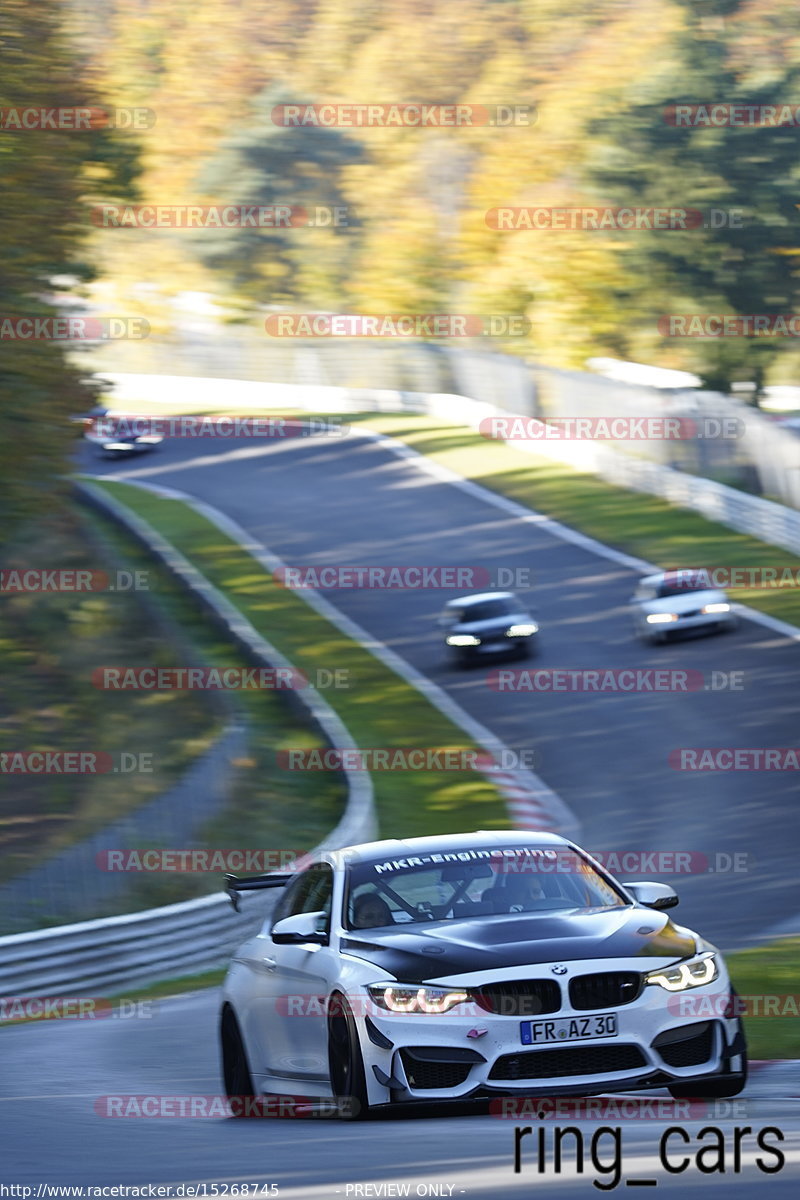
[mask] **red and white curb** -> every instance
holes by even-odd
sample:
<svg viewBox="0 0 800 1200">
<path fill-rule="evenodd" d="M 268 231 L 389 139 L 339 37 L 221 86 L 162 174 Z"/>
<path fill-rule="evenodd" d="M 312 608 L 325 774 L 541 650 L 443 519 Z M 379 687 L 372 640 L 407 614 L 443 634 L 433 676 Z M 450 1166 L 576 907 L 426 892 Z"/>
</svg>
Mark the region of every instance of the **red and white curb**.
<svg viewBox="0 0 800 1200">
<path fill-rule="evenodd" d="M 556 802 L 559 798 L 539 780 L 540 786 L 531 786 L 529 780 L 536 776 L 499 767 L 490 759 L 481 757 L 478 761 L 481 771 L 504 797 L 516 829 L 552 832 L 563 832 L 563 823 Z"/>
</svg>

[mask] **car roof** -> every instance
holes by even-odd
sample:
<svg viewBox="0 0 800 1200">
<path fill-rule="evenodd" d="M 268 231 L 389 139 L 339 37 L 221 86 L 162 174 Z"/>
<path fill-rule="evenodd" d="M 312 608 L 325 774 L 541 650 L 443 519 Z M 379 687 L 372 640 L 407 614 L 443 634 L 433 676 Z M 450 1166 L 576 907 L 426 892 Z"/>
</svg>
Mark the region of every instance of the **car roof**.
<svg viewBox="0 0 800 1200">
<path fill-rule="evenodd" d="M 532 845 L 555 848 L 572 847 L 573 843 L 557 834 L 543 831 L 488 830 L 448 835 L 438 835 L 401 839 L 391 839 L 359 844 L 329 853 L 334 861 L 344 854 L 349 865 L 371 861 L 376 858 L 399 858 L 422 853 L 450 853 L 472 849 L 486 849 L 495 846 L 510 847 Z"/>
<path fill-rule="evenodd" d="M 699 582 L 704 583 L 707 590 L 718 590 L 710 580 L 707 569 L 702 568 L 680 568 L 647 576 L 639 580 L 639 586 L 650 586 L 657 587 L 670 577 L 676 582 L 680 574 L 687 582 L 695 576 Z"/>
<path fill-rule="evenodd" d="M 490 592 L 461 597 L 448 602 L 446 607 L 469 606 L 477 604 L 494 599 L 507 599 L 516 600 L 517 598 L 514 593 L 503 591 Z"/>
</svg>

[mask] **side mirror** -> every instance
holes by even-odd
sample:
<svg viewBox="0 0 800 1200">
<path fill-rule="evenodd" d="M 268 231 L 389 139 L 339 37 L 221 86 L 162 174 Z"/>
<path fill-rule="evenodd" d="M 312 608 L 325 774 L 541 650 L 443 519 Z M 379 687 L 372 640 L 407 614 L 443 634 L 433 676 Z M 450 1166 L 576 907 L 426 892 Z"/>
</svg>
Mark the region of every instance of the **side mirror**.
<svg viewBox="0 0 800 1200">
<path fill-rule="evenodd" d="M 328 933 L 320 930 L 319 926 L 327 921 L 327 914 L 322 911 L 298 914 L 284 918 L 276 923 L 272 928 L 271 935 L 273 942 L 280 945 L 305 944 L 327 945 L 329 941 Z"/>
<path fill-rule="evenodd" d="M 653 882 L 627 882 L 621 881 L 623 886 L 634 898 L 637 903 L 658 910 L 663 910 L 675 907 L 680 902 L 676 893 L 669 885 Z"/>
</svg>

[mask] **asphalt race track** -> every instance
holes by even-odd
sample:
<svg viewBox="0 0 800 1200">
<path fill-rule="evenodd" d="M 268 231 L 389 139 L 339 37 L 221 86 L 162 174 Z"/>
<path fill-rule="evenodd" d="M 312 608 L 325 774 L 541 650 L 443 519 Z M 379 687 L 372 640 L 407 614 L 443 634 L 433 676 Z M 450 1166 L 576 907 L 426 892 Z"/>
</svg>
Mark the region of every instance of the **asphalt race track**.
<svg viewBox="0 0 800 1200">
<path fill-rule="evenodd" d="M 443 663 L 434 620 L 449 592 L 343 590 L 326 594 L 339 608 L 434 679 L 516 751 L 536 749 L 538 771 L 578 814 L 588 849 L 702 851 L 709 855 L 745 853 L 746 871 L 676 877 L 683 901 L 678 915 L 728 949 L 747 943 L 800 910 L 793 780 L 776 772 L 688 775 L 669 768 L 668 753 L 679 746 L 792 746 L 796 736 L 797 643 L 747 621 L 733 634 L 650 649 L 633 640 L 625 608 L 634 573 L 491 507 L 479 498 L 434 480 L 364 438 L 254 445 L 176 442 L 147 460 L 102 464 L 86 457 L 87 470 L 175 487 L 215 505 L 291 565 L 464 565 L 532 569 L 530 597 L 543 628 L 538 666 L 574 668 L 656 666 L 743 673 L 741 691 L 622 695 L 498 693 L 487 686 L 485 669 L 459 673 Z M 480 1200 L 533 1195 L 587 1196 L 657 1184 L 660 1193 L 691 1198 L 716 1185 L 719 1194 L 778 1200 L 796 1195 L 800 1181 L 800 1090 L 796 1070 L 777 1078 L 756 1072 L 742 1097 L 715 1111 L 655 1116 L 642 1098 L 623 1120 L 558 1119 L 580 1131 L 584 1141 L 583 1169 L 570 1151 L 556 1172 L 549 1119 L 500 1120 L 484 1105 L 385 1112 L 356 1125 L 318 1119 L 236 1121 L 222 1117 L 109 1117 L 107 1097 L 218 1096 L 220 1088 L 216 1043 L 218 995 L 204 992 L 162 1002 L 136 1019 L 42 1023 L 3 1030 L 2 1108 L 5 1176 L 20 1184 L 205 1184 L 195 1195 L 230 1195 L 233 1184 L 276 1185 L 281 1200 L 332 1200 L 371 1196 L 449 1196 Z M 514 1174 L 515 1128 L 545 1128 L 541 1171 L 531 1135 L 523 1145 L 520 1173 Z M 721 1129 L 722 1158 L 697 1160 L 709 1127 Z M 658 1156 L 659 1141 L 669 1125 L 685 1130 L 666 1153 L 667 1165 L 687 1164 L 672 1174 Z M 779 1161 L 755 1142 L 768 1127 L 782 1131 L 765 1135 L 784 1155 L 780 1170 L 767 1174 Z M 735 1128 L 742 1130 L 742 1163 L 734 1163 Z"/>
<path fill-rule="evenodd" d="M 571 669 L 657 667 L 702 671 L 707 682 L 736 671 L 739 690 L 615 694 L 500 692 L 487 685 L 493 665 L 460 672 L 444 660 L 435 620 L 445 601 L 458 591 L 345 589 L 323 593 L 335 606 L 446 689 L 468 711 L 517 752 L 536 752 L 536 770 L 580 818 L 585 848 L 595 851 L 692 851 L 704 854 L 714 872 L 661 878 L 680 887 L 680 917 L 726 950 L 743 946 L 800 911 L 796 772 L 687 772 L 669 767 L 670 752 L 682 747 L 789 747 L 796 743 L 800 643 L 746 620 L 735 632 L 649 647 L 634 638 L 626 606 L 637 574 L 488 505 L 483 499 L 438 481 L 363 436 L 266 443 L 172 440 L 147 460 L 107 462 L 87 457 L 86 466 L 97 473 L 178 488 L 217 507 L 290 565 L 337 566 L 424 565 L 485 567 L 494 581 L 521 567 L 531 573 L 528 597 L 541 624 L 540 653 L 530 666 Z"/>
<path fill-rule="evenodd" d="M 23 1184 L 93 1185 L 206 1183 L 208 1196 L 222 1196 L 225 1184 L 278 1184 L 278 1200 L 341 1200 L 358 1196 L 403 1195 L 403 1191 L 353 1191 L 356 1184 L 409 1185 L 408 1196 L 433 1195 L 479 1200 L 533 1195 L 598 1196 L 594 1178 L 608 1186 L 615 1175 L 607 1169 L 618 1162 L 621 1190 L 629 1179 L 658 1179 L 658 1195 L 694 1197 L 713 1185 L 742 1199 L 789 1200 L 800 1184 L 800 1099 L 781 1099 L 739 1098 L 734 1117 L 651 1120 L 644 1100 L 637 1101 L 643 1114 L 607 1124 L 621 1129 L 618 1151 L 609 1133 L 596 1141 L 595 1159 L 606 1171 L 594 1168 L 590 1144 L 606 1121 L 559 1119 L 558 1126 L 579 1126 L 585 1141 L 583 1174 L 576 1175 L 572 1154 L 563 1158 L 560 1174 L 555 1174 L 549 1126 L 541 1175 L 535 1152 L 524 1143 L 520 1174 L 514 1175 L 514 1129 L 533 1125 L 490 1115 L 487 1104 L 446 1111 L 420 1107 L 348 1124 L 326 1118 L 238 1120 L 216 1117 L 111 1117 L 99 1113 L 130 1110 L 126 1097 L 136 1096 L 140 1112 L 146 1097 L 162 1111 L 175 1111 L 175 1097 L 220 1095 L 215 1036 L 218 994 L 205 992 L 156 1004 L 153 1016 L 127 1020 L 61 1021 L 3 1030 L 3 1071 L 0 1086 L 4 1179 Z M 772 1127 L 780 1128 L 784 1163 L 778 1173 L 766 1174 L 753 1164 L 757 1132 Z M 708 1143 L 699 1139 L 699 1131 L 709 1125 L 721 1129 L 724 1173 L 701 1174 L 693 1157 Z M 685 1171 L 671 1176 L 659 1165 L 658 1146 L 665 1129 L 673 1124 L 685 1128 L 687 1143 L 677 1136 L 667 1143 L 667 1161 L 673 1166 L 690 1157 Z M 733 1172 L 734 1128 L 754 1130 L 742 1143 L 741 1171 Z M 760 1153 L 767 1168 L 778 1165 L 773 1154 Z M 438 1184 L 439 1192 L 416 1190 Z"/>
</svg>

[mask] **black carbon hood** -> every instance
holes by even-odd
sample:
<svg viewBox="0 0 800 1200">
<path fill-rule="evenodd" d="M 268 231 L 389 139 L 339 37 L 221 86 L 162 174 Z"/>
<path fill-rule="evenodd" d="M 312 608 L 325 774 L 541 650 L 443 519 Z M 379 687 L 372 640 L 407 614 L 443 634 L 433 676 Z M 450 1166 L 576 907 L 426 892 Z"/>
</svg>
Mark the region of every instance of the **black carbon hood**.
<svg viewBox="0 0 800 1200">
<path fill-rule="evenodd" d="M 698 952 L 695 939 L 678 930 L 665 914 L 650 909 L 625 907 L 566 914 L 520 914 L 424 924 L 377 931 L 355 931 L 341 940 L 342 951 L 369 961 L 396 978 L 418 983 L 463 973 L 591 959 L 640 958 L 685 959 Z"/>
</svg>

